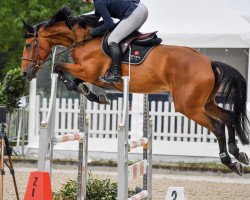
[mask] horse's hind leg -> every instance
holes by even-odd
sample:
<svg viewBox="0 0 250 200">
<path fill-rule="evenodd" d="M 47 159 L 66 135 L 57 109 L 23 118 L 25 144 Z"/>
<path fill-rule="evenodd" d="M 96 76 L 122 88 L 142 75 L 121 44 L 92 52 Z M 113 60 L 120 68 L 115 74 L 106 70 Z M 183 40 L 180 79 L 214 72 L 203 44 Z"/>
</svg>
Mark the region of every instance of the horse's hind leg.
<svg viewBox="0 0 250 200">
<path fill-rule="evenodd" d="M 205 128 L 214 133 L 218 140 L 219 145 L 221 162 L 231 169 L 234 172 L 240 175 L 242 174 L 242 167 L 240 163 L 232 163 L 231 159 L 227 151 L 227 147 L 225 134 L 224 123 L 212 117 L 207 113 L 205 109 L 205 105 L 211 94 L 214 90 L 214 86 L 216 81 L 214 74 L 209 63 L 206 65 L 203 63 L 199 63 L 195 62 L 192 66 L 197 68 L 197 70 L 192 70 L 196 73 L 191 73 L 191 71 L 187 71 L 190 73 L 185 73 L 185 75 L 180 75 L 174 80 L 178 80 L 172 87 L 172 91 L 175 106 L 176 110 L 183 114 Z"/>
<path fill-rule="evenodd" d="M 222 163 L 231 169 L 231 170 L 239 175 L 242 175 L 242 167 L 240 163 L 236 162 L 237 163 L 232 163 L 231 159 L 227 151 L 226 141 L 225 132 L 225 128 L 224 123 L 209 116 L 206 112 L 204 108 L 197 109 L 197 108 L 191 112 L 187 113 L 183 112 L 186 116 L 202 126 L 207 128 L 209 130 L 214 133 L 218 140 L 220 153 L 220 158 Z"/>
<path fill-rule="evenodd" d="M 234 119 L 234 115 L 232 111 L 226 110 L 218 106 L 214 101 L 215 100 L 212 100 L 206 104 L 205 107 L 206 110 L 209 115 L 218 119 L 224 122 L 227 127 L 228 131 L 228 146 L 230 154 L 231 154 L 240 162 L 247 165 L 249 164 L 249 160 L 247 154 L 243 152 L 240 152 L 238 147 L 237 146 L 235 136 Z"/>
<path fill-rule="evenodd" d="M 215 83 L 212 91 L 205 105 L 205 109 L 208 114 L 213 117 L 223 122 L 224 122 L 227 127 L 228 131 L 228 145 L 230 154 L 231 154 L 238 160 L 242 163 L 245 164 L 249 164 L 249 160 L 247 156 L 244 152 L 240 152 L 238 147 L 237 146 L 235 137 L 234 118 L 234 114 L 231 110 L 226 110 L 218 106 L 215 101 L 215 97 L 221 85 L 221 82 L 219 74 L 217 70 L 213 70 L 215 77 Z"/>
</svg>

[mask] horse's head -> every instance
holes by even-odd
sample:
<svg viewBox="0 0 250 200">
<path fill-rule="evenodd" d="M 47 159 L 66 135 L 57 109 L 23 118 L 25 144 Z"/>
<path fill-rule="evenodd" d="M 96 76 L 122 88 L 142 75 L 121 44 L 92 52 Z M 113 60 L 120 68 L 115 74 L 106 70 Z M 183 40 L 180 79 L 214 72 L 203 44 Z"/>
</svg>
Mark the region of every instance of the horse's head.
<svg viewBox="0 0 250 200">
<path fill-rule="evenodd" d="M 31 80 L 36 77 L 37 72 L 41 69 L 50 53 L 53 46 L 60 45 L 68 47 L 72 47 L 73 44 L 82 41 L 87 33 L 89 29 L 96 27 L 100 25 L 98 21 L 99 18 L 94 15 L 87 15 L 73 16 L 69 8 L 63 7 L 54 14 L 50 20 L 39 24 L 35 26 L 32 26 L 24 22 L 24 25 L 26 32 L 25 36 L 26 40 L 23 52 L 22 63 L 22 71 L 23 75 L 26 79 Z"/>
<path fill-rule="evenodd" d="M 42 68 L 44 63 L 46 59 L 49 55 L 51 51 L 51 47 L 45 37 L 44 37 L 40 34 L 39 34 L 44 28 L 42 23 L 35 26 L 32 26 L 24 22 L 24 26 L 26 31 L 25 36 L 26 39 L 24 48 L 23 53 L 22 62 L 21 66 L 23 75 L 26 79 L 31 80 L 36 77 L 36 75 L 40 68 Z"/>
<path fill-rule="evenodd" d="M 43 66 L 46 60 L 50 54 L 52 46 L 58 45 L 69 46 L 74 40 L 72 35 L 74 35 L 70 29 L 67 21 L 71 15 L 71 11 L 67 7 L 63 7 L 63 8 L 59 10 L 53 15 L 49 21 L 43 22 L 35 26 L 32 26 L 24 22 L 24 26 L 26 31 L 25 36 L 26 40 L 23 52 L 22 62 L 21 66 L 23 75 L 26 79 L 31 80 L 36 77 L 37 73 Z"/>
</svg>

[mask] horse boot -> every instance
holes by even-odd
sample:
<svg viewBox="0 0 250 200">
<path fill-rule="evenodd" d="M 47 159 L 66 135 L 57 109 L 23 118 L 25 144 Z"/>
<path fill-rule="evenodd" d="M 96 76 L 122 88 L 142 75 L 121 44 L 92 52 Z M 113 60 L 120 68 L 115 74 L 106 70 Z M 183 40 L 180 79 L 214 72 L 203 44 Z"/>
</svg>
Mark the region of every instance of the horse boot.
<svg viewBox="0 0 250 200">
<path fill-rule="evenodd" d="M 99 96 L 92 92 L 86 84 L 87 83 L 82 82 L 78 84 L 76 91 L 79 93 L 84 95 L 89 101 L 94 102 L 101 104 L 105 104 L 110 105 L 111 103 L 111 102 L 107 97 L 107 96 L 103 94 L 99 95 Z"/>
<path fill-rule="evenodd" d="M 62 82 L 66 87 L 68 91 L 76 91 L 77 86 L 65 73 L 61 71 L 58 71 L 56 72 L 58 75 L 59 80 L 63 81 Z"/>
<path fill-rule="evenodd" d="M 108 74 L 101 77 L 100 78 L 103 82 L 110 83 L 116 83 L 118 84 L 121 80 L 121 52 L 120 48 L 118 44 L 114 42 L 111 42 L 109 45 L 110 50 L 111 54 L 111 58 L 112 60 L 110 68 L 110 73 L 106 73 Z"/>
</svg>

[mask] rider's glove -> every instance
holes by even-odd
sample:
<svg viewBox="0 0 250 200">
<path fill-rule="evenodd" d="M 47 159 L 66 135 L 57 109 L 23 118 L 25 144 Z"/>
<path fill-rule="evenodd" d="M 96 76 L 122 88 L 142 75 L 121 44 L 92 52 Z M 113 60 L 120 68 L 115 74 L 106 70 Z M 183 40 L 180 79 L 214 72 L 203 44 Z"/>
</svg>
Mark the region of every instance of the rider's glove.
<svg viewBox="0 0 250 200">
<path fill-rule="evenodd" d="M 86 32 L 84 36 L 85 39 L 89 39 L 90 40 L 94 38 L 93 34 L 93 30 L 90 30 L 86 31 Z"/>
</svg>

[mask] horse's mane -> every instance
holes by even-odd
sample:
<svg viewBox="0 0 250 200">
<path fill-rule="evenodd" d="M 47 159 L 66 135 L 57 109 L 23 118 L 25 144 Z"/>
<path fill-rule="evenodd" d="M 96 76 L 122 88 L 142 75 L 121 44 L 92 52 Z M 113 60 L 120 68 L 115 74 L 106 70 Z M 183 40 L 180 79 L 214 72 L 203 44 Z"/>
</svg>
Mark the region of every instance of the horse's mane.
<svg viewBox="0 0 250 200">
<path fill-rule="evenodd" d="M 60 9 L 57 12 L 52 15 L 51 19 L 49 19 L 46 23 L 45 21 L 44 25 L 46 28 L 55 24 L 55 23 L 63 21 L 66 22 L 67 26 L 69 26 L 70 27 L 68 23 L 69 18 L 73 15 L 71 11 L 68 7 L 64 7 Z"/>
<path fill-rule="evenodd" d="M 48 28 L 49 27 L 54 25 L 55 23 L 60 22 L 65 22 L 68 27 L 68 28 L 72 29 L 72 28 L 76 23 L 79 24 L 80 27 L 85 28 L 88 26 L 95 27 L 96 27 L 102 24 L 102 22 L 99 22 L 99 17 L 98 17 L 94 14 L 85 14 L 77 16 L 74 16 L 72 12 L 68 7 L 64 6 L 52 15 L 52 16 L 48 21 L 42 22 L 34 26 L 35 27 L 37 31 L 42 27 Z M 28 34 L 25 35 L 26 38 L 30 37 L 34 37 L 32 35 Z"/>
<path fill-rule="evenodd" d="M 93 14 L 74 16 L 71 10 L 67 7 L 63 7 L 54 14 L 51 18 L 45 25 L 45 27 L 48 27 L 56 23 L 56 22 L 65 21 L 66 25 L 71 29 L 77 22 L 81 28 L 86 28 L 86 26 L 96 27 L 100 25 L 99 18 L 94 14 Z"/>
</svg>

